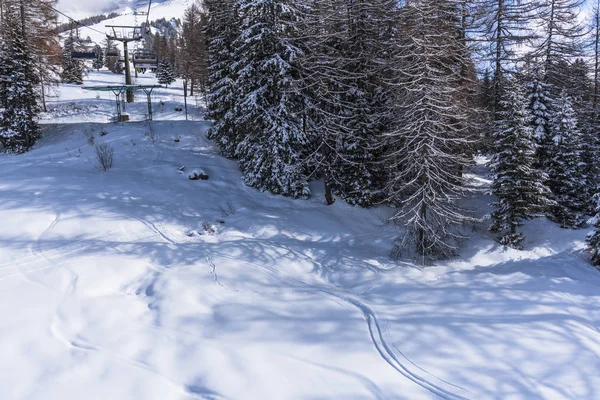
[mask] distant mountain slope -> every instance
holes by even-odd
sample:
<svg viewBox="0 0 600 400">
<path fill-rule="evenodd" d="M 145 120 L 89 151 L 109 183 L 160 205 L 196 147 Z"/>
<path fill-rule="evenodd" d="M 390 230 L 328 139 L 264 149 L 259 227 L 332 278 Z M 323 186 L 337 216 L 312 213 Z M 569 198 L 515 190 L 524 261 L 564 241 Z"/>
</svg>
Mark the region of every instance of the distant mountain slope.
<svg viewBox="0 0 600 400">
<path fill-rule="evenodd" d="M 148 0 L 97 0 L 83 3 L 79 0 L 60 0 L 57 7 L 62 11 L 74 18 L 79 19 L 103 13 L 117 12 L 121 14 L 133 16 L 134 11 L 141 12 L 146 12 L 148 9 Z M 188 6 L 194 2 L 194 0 L 152 0 L 150 15 L 150 20 L 164 18 L 180 17 Z M 66 19 L 62 16 L 61 19 Z"/>
</svg>

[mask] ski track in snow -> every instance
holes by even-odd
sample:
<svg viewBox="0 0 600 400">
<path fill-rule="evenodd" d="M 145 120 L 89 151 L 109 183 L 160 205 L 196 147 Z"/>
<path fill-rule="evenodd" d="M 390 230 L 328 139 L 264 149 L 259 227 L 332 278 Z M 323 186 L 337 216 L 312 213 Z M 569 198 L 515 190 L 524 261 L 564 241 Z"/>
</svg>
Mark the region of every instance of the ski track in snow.
<svg viewBox="0 0 600 400">
<path fill-rule="evenodd" d="M 266 273 L 289 287 L 297 289 L 305 289 L 309 293 L 320 293 L 341 300 L 345 303 L 359 310 L 365 319 L 371 340 L 380 357 L 400 374 L 413 383 L 418 385 L 433 394 L 441 398 L 449 400 L 468 400 L 469 398 L 455 393 L 436 384 L 411 371 L 397 356 L 384 337 L 377 317 L 375 313 L 368 305 L 354 297 L 354 294 L 341 291 L 335 291 L 320 285 L 314 285 L 292 278 L 285 276 L 275 268 L 247 261 L 244 262 Z M 414 366 L 424 372 L 432 376 L 444 384 L 463 391 L 469 393 L 466 389 L 440 379 L 429 373 L 411 361 L 407 359 Z M 220 254 L 219 257 L 236 260 L 236 258 Z M 207 255 L 210 265 L 215 265 Z"/>
<path fill-rule="evenodd" d="M 179 243 L 169 237 L 162 231 L 152 222 L 146 219 L 139 217 L 134 216 L 135 219 L 144 225 L 158 236 L 165 242 L 169 244 L 171 246 L 175 246 Z M 173 248 L 175 247 L 170 247 Z"/>
</svg>

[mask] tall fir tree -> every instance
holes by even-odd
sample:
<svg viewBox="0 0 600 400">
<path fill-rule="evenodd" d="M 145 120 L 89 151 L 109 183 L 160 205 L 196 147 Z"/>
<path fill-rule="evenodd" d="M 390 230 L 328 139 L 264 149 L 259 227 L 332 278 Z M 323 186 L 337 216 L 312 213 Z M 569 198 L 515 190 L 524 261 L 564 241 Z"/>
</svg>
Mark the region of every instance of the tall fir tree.
<svg viewBox="0 0 600 400">
<path fill-rule="evenodd" d="M 158 65 L 158 70 L 156 74 L 157 79 L 159 84 L 165 85 L 166 87 L 176 81 L 176 75 L 175 70 L 171 63 L 167 60 L 163 58 Z"/>
<path fill-rule="evenodd" d="M 26 151 L 34 145 L 40 134 L 37 118 L 39 110 L 35 91 L 35 87 L 39 83 L 35 64 L 31 50 L 28 45 L 18 23 L 19 10 L 9 8 L 3 17 L 3 36 L 0 48 L 0 61 L 4 65 L 0 69 L 1 93 L 1 100 L 3 108 L 0 119 L 0 142 L 5 150 L 20 153 Z"/>
<path fill-rule="evenodd" d="M 69 36 L 65 39 L 63 47 L 63 53 L 61 79 L 65 83 L 80 85 L 83 84 L 83 80 L 84 68 L 81 62 L 73 58 L 72 55 L 76 48 L 78 40 L 71 29 Z"/>
<path fill-rule="evenodd" d="M 536 155 L 536 159 L 535 166 L 543 171 L 545 171 L 549 162 L 550 154 L 553 144 L 551 132 L 551 122 L 552 112 L 551 108 L 553 101 L 550 94 L 549 85 L 545 82 L 543 73 L 535 70 L 528 73 L 525 85 L 526 86 L 528 111 L 531 117 L 530 124 L 533 130 L 533 137 L 535 141 Z"/>
<path fill-rule="evenodd" d="M 494 128 L 494 146 L 490 166 L 493 176 L 492 190 L 497 199 L 493 205 L 495 209 L 492 215 L 493 223 L 491 229 L 500 234 L 499 242 L 506 246 L 522 249 L 522 243 L 525 238 L 521 232 L 517 232 L 517 228 L 521 226 L 525 220 L 543 216 L 548 207 L 553 204 L 549 198 L 551 194 L 550 189 L 544 184 L 548 177 L 535 167 L 536 160 L 535 153 L 535 132 L 531 122 L 532 117 L 528 109 L 531 105 L 531 99 L 526 99 L 523 90 L 516 80 L 512 79 L 506 82 L 506 87 L 501 93 L 501 99 L 498 106 Z"/>
<path fill-rule="evenodd" d="M 385 164 L 391 174 L 386 188 L 389 202 L 399 208 L 390 219 L 407 228 L 407 234 L 395 245 L 396 257 L 405 254 L 412 242 L 423 263 L 457 253 L 460 226 L 471 219 L 456 204 L 466 190 L 462 174 L 471 161 L 465 150 L 470 148 L 468 118 L 470 111 L 469 99 L 463 95 L 464 88 L 457 83 L 462 80 L 457 72 L 470 65 L 472 61 L 464 54 L 447 52 L 449 48 L 458 48 L 456 32 L 456 9 L 451 1 L 429 0 L 413 1 L 402 10 L 402 33 L 401 52 L 398 59 L 397 72 L 399 76 L 395 128 L 388 136 L 387 151 Z M 449 63 L 448 54 L 454 57 Z"/>
<path fill-rule="evenodd" d="M 591 253 L 591 260 L 592 264 L 596 266 L 600 266 L 600 192 L 592 197 L 595 204 L 595 215 L 592 220 L 592 223 L 595 228 L 593 232 L 588 235 L 586 239 L 589 249 Z"/>
<path fill-rule="evenodd" d="M 398 14 L 398 4 L 392 0 L 354 1 L 342 0 L 315 0 L 308 4 L 306 17 L 303 22 L 303 37 L 307 38 L 308 53 L 302 61 L 306 86 L 311 97 L 311 123 L 318 149 L 311 161 L 325 180 L 326 190 L 330 190 L 349 203 L 364 206 L 372 205 L 382 198 L 384 171 L 381 164 L 381 142 L 392 117 L 390 111 L 391 89 L 388 81 L 391 75 L 394 41 L 397 34 Z M 328 202 L 333 200 L 329 195 Z"/>
<path fill-rule="evenodd" d="M 242 134 L 235 124 L 233 111 L 236 103 L 235 86 L 237 76 L 234 66 L 234 45 L 240 34 L 240 24 L 238 6 L 235 0 L 207 0 L 205 3 L 208 14 L 208 19 L 206 29 L 206 45 L 208 50 L 207 109 L 207 117 L 215 122 L 208 133 L 208 137 L 214 140 L 225 157 L 231 158 L 235 157 L 235 151 L 242 138 Z"/>
<path fill-rule="evenodd" d="M 207 75 L 208 77 L 206 48 L 205 27 L 207 22 L 206 13 L 202 11 L 202 6 L 199 1 L 189 6 L 185 11 L 182 26 L 182 30 L 181 41 L 182 45 L 181 58 L 181 70 L 183 78 L 190 83 L 190 95 L 194 96 L 194 89 L 199 89 L 204 94 L 206 93 Z"/>
<path fill-rule="evenodd" d="M 236 102 L 233 113 L 237 127 L 244 135 L 235 151 L 246 184 L 255 188 L 293 197 L 305 197 L 310 195 L 307 183 L 306 169 L 303 164 L 308 141 L 302 122 L 302 112 L 305 106 L 299 79 L 297 61 L 302 52 L 294 41 L 297 35 L 297 19 L 299 15 L 294 2 L 289 0 L 240 0 L 241 30 L 242 34 L 234 44 L 236 79 Z"/>
<path fill-rule="evenodd" d="M 92 64 L 93 68 L 99 71 L 104 65 L 104 54 L 101 46 L 100 45 L 96 45 L 94 49 L 94 50 L 96 57 L 93 61 Z"/>
<path fill-rule="evenodd" d="M 549 178 L 548 182 L 556 204 L 552 207 L 550 217 L 562 227 L 569 228 L 576 228 L 581 226 L 583 222 L 582 214 L 586 209 L 586 201 L 585 196 L 587 192 L 585 185 L 584 166 L 582 159 L 582 134 L 578 127 L 576 115 L 570 98 L 564 91 L 555 103 L 552 123 L 553 145 L 547 171 Z"/>
</svg>

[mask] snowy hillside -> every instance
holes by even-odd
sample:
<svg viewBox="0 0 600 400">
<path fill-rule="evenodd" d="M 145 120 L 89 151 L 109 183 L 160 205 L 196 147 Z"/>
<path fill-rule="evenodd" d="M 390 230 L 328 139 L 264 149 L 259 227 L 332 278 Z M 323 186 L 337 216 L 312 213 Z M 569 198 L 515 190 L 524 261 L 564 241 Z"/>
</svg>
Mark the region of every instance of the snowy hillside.
<svg viewBox="0 0 600 400">
<path fill-rule="evenodd" d="M 367 210 L 342 204 L 324 205 L 320 186 L 315 183 L 311 200 L 295 200 L 256 191 L 245 186 L 234 162 L 222 158 L 204 135 L 210 123 L 202 120 L 202 110 L 191 106 L 190 121 L 183 120 L 179 82 L 154 94 L 155 123 L 143 123 L 145 103 L 142 97 L 128 109 L 136 123 L 105 124 L 114 107 L 112 95 L 86 92 L 75 86 L 61 86 L 44 117 L 44 135 L 32 151 L 22 155 L 0 155 L 0 355 L 0 399 L 428 399 L 600 399 L 600 272 L 589 265 L 583 249 L 586 231 L 564 230 L 540 219 L 527 225 L 527 251 L 505 250 L 490 238 L 483 225 L 475 227 L 461 258 L 423 269 L 408 262 L 390 262 L 388 253 L 397 232 L 380 222 L 390 211 L 385 208 Z M 93 143 L 108 143 L 115 149 L 115 166 L 106 173 L 95 168 Z M 104 72 L 90 74 L 85 84 L 113 83 L 123 77 Z M 484 187 L 490 184 L 481 159 L 470 177 Z M 479 193 L 470 202 L 484 208 L 492 199 Z M 189 180 L 193 171 L 208 174 L 208 180 Z M 150 84 L 153 75 L 145 74 L 141 80 Z"/>
<path fill-rule="evenodd" d="M 132 15 L 134 11 L 147 13 L 148 7 L 148 0 L 100 0 L 93 2 L 83 2 L 79 0 L 60 0 L 58 4 L 59 8 L 73 18 L 84 18 L 91 15 L 105 13 L 115 12 Z M 195 1 L 193 0 L 152 0 L 150 12 L 151 19 L 168 18 L 180 18 L 187 7 Z M 122 19 L 124 20 L 133 22 L 133 18 Z M 105 24 L 103 23 L 97 26 L 103 28 Z"/>
</svg>

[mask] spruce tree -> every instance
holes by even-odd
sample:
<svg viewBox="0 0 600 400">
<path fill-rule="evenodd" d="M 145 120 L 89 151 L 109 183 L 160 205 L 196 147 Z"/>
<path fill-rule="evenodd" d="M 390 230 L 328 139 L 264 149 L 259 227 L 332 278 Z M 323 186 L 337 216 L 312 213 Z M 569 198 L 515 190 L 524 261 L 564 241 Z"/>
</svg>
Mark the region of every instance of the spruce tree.
<svg viewBox="0 0 600 400">
<path fill-rule="evenodd" d="M 494 140 L 493 155 L 490 162 L 490 168 L 493 174 L 492 190 L 497 199 L 493 205 L 495 209 L 492 215 L 493 223 L 491 229 L 500 233 L 499 242 L 506 246 L 521 249 L 524 238 L 523 234 L 517 231 L 524 221 L 533 218 L 543 216 L 546 210 L 552 203 L 549 199 L 550 191 L 544 182 L 546 178 L 545 174 L 535 168 L 535 148 L 534 133 L 528 108 L 528 102 L 524 95 L 523 90 L 515 80 L 508 80 L 505 89 L 501 91 L 501 96 L 496 113 L 493 138 Z"/>
<path fill-rule="evenodd" d="M 124 72 L 124 66 L 123 64 L 118 57 L 114 57 L 114 59 L 113 72 L 116 74 L 123 74 Z"/>
<path fill-rule="evenodd" d="M 236 64 L 236 102 L 233 111 L 236 127 L 245 134 L 235 151 L 247 185 L 279 194 L 296 197 L 309 196 L 307 178 L 303 164 L 308 139 L 304 131 L 301 117 L 304 104 L 298 73 L 297 60 L 303 51 L 293 43 L 297 30 L 298 13 L 292 0 L 240 0 L 241 28 L 242 34 L 234 44 Z"/>
<path fill-rule="evenodd" d="M 592 264 L 596 266 L 600 266 L 600 193 L 597 193 L 593 198 L 595 205 L 595 215 L 593 219 L 593 225 L 595 229 L 586 239 L 589 248 L 591 253 L 591 260 Z"/>
<path fill-rule="evenodd" d="M 100 45 L 96 45 L 94 49 L 95 55 L 96 53 L 96 58 L 94 59 L 92 64 L 93 68 L 99 71 L 104 65 L 104 56 L 102 48 Z"/>
<path fill-rule="evenodd" d="M 581 156 L 582 150 L 582 134 L 578 127 L 576 115 L 570 97 L 563 91 L 554 106 L 554 113 L 552 121 L 553 146 L 550 150 L 551 154 L 547 170 L 549 178 L 548 183 L 556 203 L 551 209 L 551 218 L 565 228 L 579 228 L 583 222 L 582 215 L 586 208 L 586 201 L 585 196 L 587 192 L 585 185 L 584 166 Z"/>
<path fill-rule="evenodd" d="M 531 117 L 530 124 L 533 130 L 533 135 L 536 147 L 536 161 L 535 165 L 544 172 L 549 162 L 550 152 L 553 143 L 550 130 L 551 126 L 551 111 L 552 100 L 549 89 L 549 85 L 545 83 L 543 74 L 537 71 L 533 71 L 529 75 L 526 83 L 528 111 Z"/>
<path fill-rule="evenodd" d="M 235 84 L 237 77 L 234 65 L 234 43 L 238 40 L 240 27 L 237 3 L 233 0 L 207 0 L 205 4 L 208 12 L 208 20 L 206 30 L 206 37 L 208 52 L 208 72 L 207 117 L 215 122 L 208 133 L 208 137 L 214 140 L 225 157 L 231 158 L 235 157 L 235 150 L 242 139 L 242 135 L 234 121 L 233 109 L 236 103 Z"/>
<path fill-rule="evenodd" d="M 18 25 L 14 23 L 13 15 L 4 15 L 3 28 L 3 43 L 0 50 L 0 60 L 4 64 L 0 71 L 0 79 L 2 83 L 2 100 L 4 109 L 0 118 L 0 140 L 5 150 L 21 153 L 31 148 L 39 137 L 40 132 L 37 120 L 39 110 L 35 93 L 35 88 L 38 83 L 38 78 L 31 52 Z"/>
<path fill-rule="evenodd" d="M 160 61 L 158 66 L 158 70 L 156 74 L 157 79 L 159 84 L 164 84 L 166 87 L 172 83 L 176 81 L 176 74 L 174 69 L 171 63 L 168 60 L 164 59 Z"/>
</svg>

